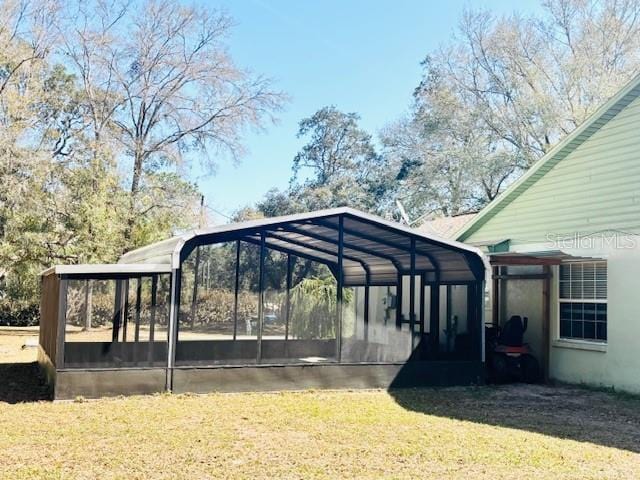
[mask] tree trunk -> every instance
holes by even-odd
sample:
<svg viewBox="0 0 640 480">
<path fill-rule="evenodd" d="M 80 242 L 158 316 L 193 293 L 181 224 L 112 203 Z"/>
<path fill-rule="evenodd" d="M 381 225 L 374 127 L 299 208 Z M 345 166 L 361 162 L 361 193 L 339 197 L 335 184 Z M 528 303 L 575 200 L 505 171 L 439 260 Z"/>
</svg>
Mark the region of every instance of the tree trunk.
<svg viewBox="0 0 640 480">
<path fill-rule="evenodd" d="M 85 299 L 84 306 L 85 304 L 84 321 L 85 319 L 84 330 L 88 332 L 91 328 L 92 314 L 93 307 L 92 306 L 92 300 L 93 280 L 85 280 Z"/>
<path fill-rule="evenodd" d="M 139 192 L 142 173 L 143 159 L 143 153 L 140 151 L 136 151 L 134 157 L 134 164 L 130 194 L 129 208 L 128 212 L 127 221 L 124 233 L 124 253 L 130 248 L 136 218 L 135 217 L 135 213 L 136 199 Z"/>
</svg>

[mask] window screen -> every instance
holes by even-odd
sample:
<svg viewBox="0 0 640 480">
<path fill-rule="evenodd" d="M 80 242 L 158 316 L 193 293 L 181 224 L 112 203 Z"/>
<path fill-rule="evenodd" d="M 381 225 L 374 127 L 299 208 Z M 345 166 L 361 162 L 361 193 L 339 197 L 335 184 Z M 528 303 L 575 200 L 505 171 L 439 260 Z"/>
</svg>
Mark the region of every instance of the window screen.
<svg viewBox="0 0 640 480">
<path fill-rule="evenodd" d="M 607 266 L 605 261 L 599 262 L 573 262 L 560 265 L 559 293 L 560 327 L 560 337 L 603 342 L 607 340 Z"/>
<path fill-rule="evenodd" d="M 64 364 L 65 368 L 101 368 L 151 366 L 156 367 L 166 366 L 167 352 L 170 285 L 170 278 L 168 274 L 122 279 L 66 279 L 66 298 Z"/>
</svg>

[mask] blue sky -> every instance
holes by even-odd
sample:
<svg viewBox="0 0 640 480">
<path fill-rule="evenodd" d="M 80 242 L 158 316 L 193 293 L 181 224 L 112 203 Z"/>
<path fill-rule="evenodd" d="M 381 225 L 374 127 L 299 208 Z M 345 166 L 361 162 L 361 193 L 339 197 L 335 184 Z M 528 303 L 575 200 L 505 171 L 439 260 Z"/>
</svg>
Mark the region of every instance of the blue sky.
<svg viewBox="0 0 640 480">
<path fill-rule="evenodd" d="M 539 8 L 537 0 L 450 0 L 442 1 L 420 0 L 322 0 L 221 0 L 210 4 L 228 11 L 237 24 L 229 40 L 230 51 L 239 65 L 274 79 L 276 88 L 285 92 L 292 98 L 279 117 L 279 123 L 262 133 L 247 133 L 245 143 L 249 151 L 238 166 L 226 161 L 220 161 L 214 174 L 193 174 L 210 207 L 226 214 L 257 201 L 272 187 L 286 188 L 290 177 L 292 160 L 303 141 L 295 138 L 299 119 L 309 116 L 322 106 L 334 105 L 341 110 L 360 114 L 362 127 L 374 135 L 388 123 L 402 115 L 409 106 L 413 89 L 417 86 L 421 74 L 420 63 L 429 51 L 448 41 L 465 7 L 483 7 L 499 13 L 532 12 Z M 224 217 L 216 214 L 213 219 L 216 223 L 224 221 Z"/>
</svg>

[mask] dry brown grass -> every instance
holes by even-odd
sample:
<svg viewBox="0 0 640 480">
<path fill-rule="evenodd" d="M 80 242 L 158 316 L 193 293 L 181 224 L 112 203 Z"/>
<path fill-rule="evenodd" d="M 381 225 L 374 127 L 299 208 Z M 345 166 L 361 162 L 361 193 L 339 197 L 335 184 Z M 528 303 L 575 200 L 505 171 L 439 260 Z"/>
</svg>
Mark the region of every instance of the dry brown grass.
<svg viewBox="0 0 640 480">
<path fill-rule="evenodd" d="M 555 479 L 638 478 L 640 470 L 640 399 L 575 388 L 512 385 L 504 387 L 459 388 L 386 391 L 318 391 L 263 394 L 162 395 L 70 402 L 0 403 L 0 478 L 108 479 L 303 478 L 374 478 Z"/>
<path fill-rule="evenodd" d="M 262 394 L 217 394 L 204 396 L 164 395 L 80 402 L 52 403 L 0 404 L 0 442 L 4 453 L 0 458 L 0 475 L 4 478 L 319 478 L 467 478 L 472 479 L 637 478 L 640 470 L 639 400 L 618 398 L 608 394 L 569 389 L 515 387 L 418 390 L 388 393 L 383 391 Z"/>
</svg>

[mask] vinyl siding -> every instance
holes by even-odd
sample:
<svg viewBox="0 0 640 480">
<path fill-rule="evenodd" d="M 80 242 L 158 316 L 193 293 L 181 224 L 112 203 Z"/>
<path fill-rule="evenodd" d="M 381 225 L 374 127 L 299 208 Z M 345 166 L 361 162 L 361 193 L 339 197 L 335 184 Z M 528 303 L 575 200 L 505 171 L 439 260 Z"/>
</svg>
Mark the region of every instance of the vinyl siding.
<svg viewBox="0 0 640 480">
<path fill-rule="evenodd" d="M 602 231 L 617 230 L 632 233 L 640 233 L 640 99 L 637 98 L 616 115 L 565 157 L 549 169 L 541 169 L 527 181 L 528 187 L 472 233 L 463 236 L 465 242 L 478 242 L 509 238 L 512 245 L 541 243 L 545 241 L 548 235 L 568 236 L 575 233 L 586 234 Z"/>
</svg>

